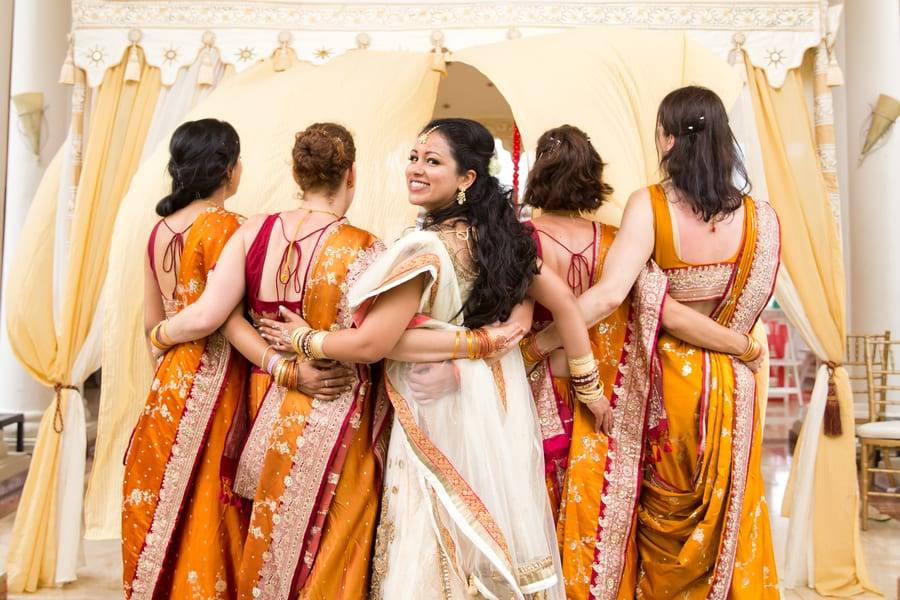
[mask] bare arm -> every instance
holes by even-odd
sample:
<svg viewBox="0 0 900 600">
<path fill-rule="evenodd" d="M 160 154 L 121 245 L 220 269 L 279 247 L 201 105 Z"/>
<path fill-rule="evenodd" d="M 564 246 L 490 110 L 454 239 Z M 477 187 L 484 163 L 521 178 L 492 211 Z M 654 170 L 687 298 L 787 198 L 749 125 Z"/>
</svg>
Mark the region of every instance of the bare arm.
<svg viewBox="0 0 900 600">
<path fill-rule="evenodd" d="M 398 343 L 386 356 L 390 359 L 407 362 L 435 362 L 465 357 L 465 341 L 457 337 L 456 332 L 427 329 L 411 329 L 404 332 Z M 518 342 L 525 333 L 530 330 L 534 302 L 526 300 L 514 308 L 508 320 L 501 325 L 487 327 L 493 340 L 503 345 L 494 356 L 501 355 Z"/>
<path fill-rule="evenodd" d="M 687 343 L 716 352 L 737 355 L 742 354 L 747 348 L 747 341 L 745 336 L 720 324 L 712 319 L 671 298 L 667 294 L 662 313 L 662 326 L 671 334 Z"/>
<path fill-rule="evenodd" d="M 261 369 L 265 369 L 266 365 L 262 364 L 262 356 L 267 347 L 267 343 L 250 323 L 244 317 L 241 305 L 237 305 L 222 327 L 222 332 L 231 345 L 236 349 L 250 362 Z"/>
<path fill-rule="evenodd" d="M 209 273 L 204 291 L 199 299 L 182 310 L 168 321 L 165 327 L 165 339 L 174 343 L 181 343 L 205 337 L 223 325 L 237 305 L 242 301 L 245 290 L 245 279 L 244 275 L 245 257 L 244 239 L 248 226 L 254 230 L 258 227 L 258 221 L 249 220 L 228 241 L 219 257 L 214 270 Z"/>
<path fill-rule="evenodd" d="M 148 335 L 151 329 L 165 317 L 165 313 L 158 282 L 150 266 L 149 257 L 145 255 L 144 266 L 144 324 L 145 334 Z"/>
<path fill-rule="evenodd" d="M 533 278 L 529 291 L 529 295 L 544 306 L 553 314 L 555 327 L 554 332 L 559 338 L 566 351 L 567 357 L 571 359 L 591 354 L 592 350 L 587 333 L 587 326 L 581 314 L 577 300 L 565 283 L 551 269 L 544 269 Z"/>
</svg>

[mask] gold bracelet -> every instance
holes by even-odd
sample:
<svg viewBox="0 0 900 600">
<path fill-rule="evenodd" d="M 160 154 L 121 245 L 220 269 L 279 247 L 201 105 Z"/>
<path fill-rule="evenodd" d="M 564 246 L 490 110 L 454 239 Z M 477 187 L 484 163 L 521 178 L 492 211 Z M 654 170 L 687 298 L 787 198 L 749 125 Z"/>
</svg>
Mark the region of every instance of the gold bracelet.
<svg viewBox="0 0 900 600">
<path fill-rule="evenodd" d="M 474 351 L 474 336 L 471 330 L 466 330 L 467 357 L 469 360 L 473 360 L 475 358 Z"/>
<path fill-rule="evenodd" d="M 171 344 L 167 344 L 160 339 L 159 335 L 161 330 L 163 326 L 166 321 L 161 321 L 151 329 L 150 336 L 149 336 L 151 344 L 155 347 L 160 350 L 165 351 L 171 348 L 173 346 Z"/>
<path fill-rule="evenodd" d="M 260 362 L 260 368 L 265 370 L 267 365 L 267 357 L 270 351 L 275 352 L 274 346 L 268 345 L 263 351 Z"/>
<path fill-rule="evenodd" d="M 291 345 L 294 350 L 297 354 L 302 354 L 302 348 L 301 350 L 302 340 L 302 336 L 312 328 L 308 327 L 298 327 L 292 331 L 290 337 Z"/>
<path fill-rule="evenodd" d="M 587 375 L 597 370 L 597 363 L 592 353 L 584 356 L 568 360 L 568 363 L 570 374 L 574 376 Z"/>
<path fill-rule="evenodd" d="M 748 347 L 741 355 L 737 356 L 737 359 L 743 362 L 749 362 L 756 359 L 761 352 L 761 347 L 755 338 L 748 334 L 744 334 L 748 342 Z"/>
<path fill-rule="evenodd" d="M 455 360 L 457 358 L 457 354 L 460 344 L 462 334 L 462 330 L 457 330 L 455 334 L 455 338 L 453 350 L 451 357 L 451 360 Z"/>
<path fill-rule="evenodd" d="M 308 344 L 308 354 L 307 358 L 312 359 L 322 359 L 326 358 L 324 351 L 324 342 L 329 332 L 325 331 L 317 330 L 310 333 L 310 340 Z"/>
</svg>

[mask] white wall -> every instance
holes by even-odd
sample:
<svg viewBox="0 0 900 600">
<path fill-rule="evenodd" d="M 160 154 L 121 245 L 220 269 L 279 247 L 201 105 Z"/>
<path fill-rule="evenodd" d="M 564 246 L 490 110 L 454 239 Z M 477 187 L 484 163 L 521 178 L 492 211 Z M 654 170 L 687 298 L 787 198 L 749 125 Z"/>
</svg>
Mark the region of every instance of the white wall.
<svg viewBox="0 0 900 600">
<path fill-rule="evenodd" d="M 27 257 L 15 256 L 15 248 L 27 211 L 45 168 L 65 138 L 69 115 L 70 88 L 57 83 L 60 67 L 65 56 L 71 19 L 71 6 L 69 0 L 14 0 L 13 14 L 10 94 L 39 91 L 43 93 L 45 113 L 42 136 L 42 149 L 39 157 L 35 156 L 19 131 L 18 119 L 13 107 L 9 107 L 9 134 L 6 165 L 7 169 L 3 256 L 3 273 L 5 278 L 11 260 L 27 260 Z M 52 393 L 45 387 L 40 385 L 21 367 L 12 354 L 6 334 L 5 301 L 0 317 L 0 412 L 24 412 L 32 424 L 49 403 Z M 0 0 L 7 5 L 12 0 Z"/>
<path fill-rule="evenodd" d="M 900 220 L 900 202 L 896 196 L 900 185 L 900 130 L 896 128 L 890 133 L 886 144 L 868 156 L 861 165 L 858 160 L 868 116 L 879 94 L 885 93 L 900 99 L 900 4 L 895 0 L 856 0 L 845 3 L 844 40 L 844 63 L 846 108 L 845 147 L 847 151 L 847 176 L 850 254 L 851 266 L 849 290 L 851 298 L 850 331 L 854 333 L 871 333 L 890 329 L 895 338 L 900 337 L 900 269 L 897 262 L 900 255 L 900 235 L 897 230 Z"/>
</svg>

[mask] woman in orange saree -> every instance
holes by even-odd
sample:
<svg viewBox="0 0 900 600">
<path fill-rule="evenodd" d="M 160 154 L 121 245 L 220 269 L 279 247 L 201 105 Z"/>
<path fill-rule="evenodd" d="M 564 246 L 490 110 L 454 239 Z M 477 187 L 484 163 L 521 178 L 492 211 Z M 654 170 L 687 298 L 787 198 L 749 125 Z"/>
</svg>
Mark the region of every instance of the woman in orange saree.
<svg viewBox="0 0 900 600">
<path fill-rule="evenodd" d="M 235 491 L 254 500 L 247 537 L 241 558 L 237 598 L 365 598 L 380 492 L 380 443 L 388 406 L 373 394 L 369 366 L 335 367 L 326 362 L 318 362 L 321 387 L 315 394 L 291 391 L 281 384 L 280 358 L 273 352 L 263 367 L 251 376 L 250 400 L 253 423 L 237 468 Z M 334 123 L 318 123 L 297 134 L 293 152 L 293 173 L 303 192 L 300 209 L 250 218 L 220 258 L 216 277 L 199 300 L 166 323 L 166 334 L 176 341 L 193 338 L 219 325 L 244 296 L 252 320 L 279 319 L 281 308 L 296 311 L 320 328 L 341 328 L 353 325 L 345 292 L 383 247 L 373 235 L 351 225 L 343 216 L 353 200 L 355 188 L 355 144 L 348 130 Z"/>
<path fill-rule="evenodd" d="M 746 345 L 745 337 L 664 295 L 668 283 L 657 267 L 649 262 L 632 291 L 614 312 L 587 331 L 605 389 L 609 390 L 614 416 L 614 435 L 606 436 L 597 431 L 593 415 L 574 401 L 568 371 L 555 352 L 546 358 L 535 345 L 534 334 L 522 341 L 523 354 L 533 366 L 529 377 L 541 419 L 548 490 L 555 515 L 563 573 L 568 598 L 633 598 L 637 558 L 634 542 L 634 518 L 641 481 L 634 474 L 640 464 L 644 422 L 650 389 L 650 366 L 660 325 L 675 336 L 729 353 L 740 354 Z M 524 203 L 542 211 L 533 221 L 538 250 L 545 267 L 552 269 L 565 279 L 577 297 L 600 280 L 605 268 L 605 260 L 616 234 L 617 228 L 589 220 L 583 215 L 598 209 L 612 189 L 602 181 L 604 164 L 586 134 L 578 128 L 566 125 L 546 131 L 537 141 L 537 159 L 530 173 Z M 543 306 L 535 306 L 534 331 L 540 331 L 552 321 Z"/>
<path fill-rule="evenodd" d="M 258 356 L 265 343 L 238 314 L 224 330 L 173 348 L 160 360 L 146 404 L 134 430 L 125 459 L 122 523 L 125 598 L 234 598 L 237 572 L 247 525 L 247 510 L 233 498 L 231 486 L 237 456 L 226 444 L 242 432 L 247 362 L 233 350 L 230 341 L 245 354 Z M 171 316 L 198 299 L 227 240 L 240 227 L 241 217 L 222 208 L 224 200 L 236 192 L 241 173 L 239 137 L 230 124 L 212 119 L 183 123 L 172 136 L 168 169 L 173 180 L 172 193 L 157 204 L 161 218 L 150 234 L 145 280 L 145 323 L 148 330 L 166 315 Z M 157 349 L 165 346 L 155 326 L 150 337 Z"/>
<path fill-rule="evenodd" d="M 706 88 L 688 87 L 674 91 L 663 100 L 658 115 L 658 140 L 665 183 L 638 191 L 629 199 L 619 232 L 608 253 L 603 276 L 580 300 L 589 323 L 609 316 L 623 300 L 649 257 L 667 274 L 671 296 L 747 339 L 740 357 L 704 349 L 703 345 L 663 331 L 649 363 L 652 375 L 644 436 L 641 487 L 636 529 L 619 529 L 637 548 L 636 568 L 625 569 L 618 597 L 667 598 L 779 598 L 779 592 L 760 467 L 761 429 L 754 377 L 744 361 L 760 357 L 761 350 L 749 334 L 772 292 L 779 262 L 779 229 L 776 214 L 766 203 L 753 200 L 731 182 L 735 170 L 746 181 L 721 100 Z M 591 597 L 615 597 L 604 581 L 592 576 Z M 554 347 L 552 326 L 535 336 L 537 347 Z"/>
</svg>

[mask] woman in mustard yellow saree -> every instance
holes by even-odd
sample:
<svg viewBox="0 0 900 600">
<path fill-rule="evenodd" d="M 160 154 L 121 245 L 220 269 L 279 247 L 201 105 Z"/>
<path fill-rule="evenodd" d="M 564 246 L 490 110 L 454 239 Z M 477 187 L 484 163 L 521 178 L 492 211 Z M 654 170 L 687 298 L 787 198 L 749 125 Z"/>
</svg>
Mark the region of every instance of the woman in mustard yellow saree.
<svg viewBox="0 0 900 600">
<path fill-rule="evenodd" d="M 731 182 L 734 170 L 746 179 L 721 100 L 707 89 L 689 86 L 672 92 L 662 101 L 658 116 L 658 139 L 664 183 L 634 192 L 628 203 L 620 230 L 607 255 L 601 280 L 579 298 L 588 322 L 597 323 L 612 313 L 623 302 L 647 260 L 652 258 L 668 276 L 670 296 L 747 338 L 746 351 L 738 357 L 706 350 L 663 331 L 650 358 L 651 377 L 642 448 L 618 448 L 616 452 L 642 452 L 641 490 L 636 513 L 636 528 L 620 527 L 615 531 L 637 547 L 636 561 L 621 572 L 621 585 L 606 585 L 601 567 L 591 574 L 590 593 L 593 598 L 635 597 L 650 599 L 776 598 L 780 597 L 760 468 L 761 428 L 753 372 L 741 361 L 757 358 L 762 350 L 748 335 L 771 295 L 779 263 L 780 238 L 777 217 L 769 205 L 752 199 Z M 556 347 L 552 325 L 534 337 L 538 348 Z M 602 567 L 610 559 L 608 549 L 597 544 L 598 565 Z M 605 527 L 618 512 L 607 506 L 601 518 Z M 611 438 L 615 439 L 627 424 L 616 420 Z M 620 499 L 607 495 L 614 508 Z"/>
</svg>

